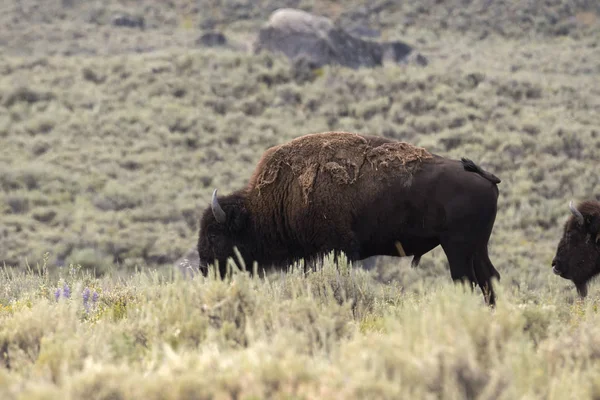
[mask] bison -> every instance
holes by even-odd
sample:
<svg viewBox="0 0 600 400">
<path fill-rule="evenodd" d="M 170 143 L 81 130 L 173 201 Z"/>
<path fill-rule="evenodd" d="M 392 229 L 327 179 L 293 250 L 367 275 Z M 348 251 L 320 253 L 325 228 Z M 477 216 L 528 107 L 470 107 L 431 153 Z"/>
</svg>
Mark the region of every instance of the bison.
<svg viewBox="0 0 600 400">
<path fill-rule="evenodd" d="M 308 262 L 320 259 L 324 254 L 344 252 L 349 260 L 360 260 L 376 255 L 399 256 L 413 256 L 413 266 L 417 265 L 420 257 L 440 244 L 449 260 L 451 276 L 456 282 L 468 279 L 472 286 L 479 285 L 488 304 L 496 304 L 491 279 L 501 277 L 489 259 L 487 246 L 496 217 L 499 179 L 467 159 L 453 160 L 429 153 L 426 149 L 381 137 L 342 132 L 325 132 L 302 136 L 282 145 L 271 147 L 264 153 L 246 187 L 229 195 L 218 197 L 215 189 L 211 204 L 201 216 L 198 244 L 200 268 L 205 275 L 210 263 L 217 262 L 222 275 L 228 258 L 239 258 L 248 266 L 255 261 L 263 268 L 282 267 L 301 259 Z M 234 246 L 240 252 L 235 257 Z"/>
<path fill-rule="evenodd" d="M 562 237 L 558 244 L 556 254 L 552 262 L 553 272 L 563 278 L 570 280 L 574 283 L 580 297 L 585 298 L 587 294 L 587 287 L 590 280 L 600 273 L 600 201 L 582 201 L 576 208 L 571 200 L 569 207 L 572 214 L 564 225 Z"/>
</svg>

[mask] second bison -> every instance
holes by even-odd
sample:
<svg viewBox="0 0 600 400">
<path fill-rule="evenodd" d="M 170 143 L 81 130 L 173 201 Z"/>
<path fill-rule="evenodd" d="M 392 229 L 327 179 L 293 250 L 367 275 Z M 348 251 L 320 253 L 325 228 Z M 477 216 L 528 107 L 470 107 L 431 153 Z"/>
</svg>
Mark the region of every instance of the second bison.
<svg viewBox="0 0 600 400">
<path fill-rule="evenodd" d="M 217 262 L 223 275 L 228 257 L 235 259 L 234 246 L 247 266 L 257 262 L 261 268 L 284 267 L 300 259 L 315 260 L 332 251 L 345 253 L 350 260 L 359 260 L 376 255 L 399 256 L 413 256 L 413 264 L 417 264 L 421 255 L 441 245 L 449 261 L 451 277 L 456 281 L 465 279 L 480 286 L 488 303 L 495 304 L 492 280 L 501 278 L 489 258 L 487 246 L 496 217 L 499 179 L 467 159 L 453 160 L 432 154 L 422 148 L 381 137 L 342 132 L 326 132 L 306 135 L 267 150 L 263 155 L 246 187 L 229 195 L 218 197 L 215 189 L 211 204 L 201 216 L 198 249 L 201 269 L 205 274 L 210 263 Z"/>
<path fill-rule="evenodd" d="M 572 215 L 565 223 L 563 230 L 563 235 L 557 247 L 556 255 L 552 261 L 553 272 L 558 275 L 573 282 L 579 294 L 582 298 L 587 296 L 587 288 L 589 281 L 600 273 L 600 201 L 585 201 L 576 206 L 572 202 L 568 205 Z"/>
</svg>

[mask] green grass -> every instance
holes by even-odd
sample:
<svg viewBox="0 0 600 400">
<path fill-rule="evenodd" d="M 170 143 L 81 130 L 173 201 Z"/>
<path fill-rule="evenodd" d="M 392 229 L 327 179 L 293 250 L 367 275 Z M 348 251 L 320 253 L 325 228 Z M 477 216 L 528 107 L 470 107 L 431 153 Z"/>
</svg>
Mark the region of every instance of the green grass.
<svg viewBox="0 0 600 400">
<path fill-rule="evenodd" d="M 326 66 L 311 76 L 300 76 L 288 62 L 275 54 L 254 54 L 234 49 L 205 49 L 194 45 L 202 24 L 212 23 L 242 49 L 278 3 L 236 1 L 101 3 L 30 0 L 9 5 L 0 17 L 0 354 L 0 399 L 90 398 L 107 399 L 132 398 L 406 398 L 551 399 L 598 398 L 598 287 L 592 283 L 588 300 L 579 302 L 572 284 L 550 273 L 550 265 L 572 200 L 599 199 L 597 164 L 600 157 L 599 22 L 597 1 L 511 2 L 394 2 L 381 11 L 362 16 L 359 2 L 290 1 L 285 3 L 327 15 L 345 24 L 367 24 L 381 30 L 383 40 L 404 39 L 430 59 L 428 67 L 386 65 L 382 68 L 355 71 Z M 232 283 L 201 277 L 183 282 L 171 265 L 197 243 L 199 216 L 215 187 L 224 195 L 245 185 L 264 149 L 304 134 L 330 130 L 347 130 L 405 140 L 447 157 L 469 157 L 501 178 L 498 214 L 490 244 L 490 257 L 501 275 L 497 310 L 486 309 L 480 292 L 466 292 L 452 284 L 442 249 L 426 254 L 414 270 L 408 260 L 380 258 L 372 271 L 331 266 L 303 278 L 297 271 L 256 280 L 237 273 Z M 124 11 L 145 17 L 146 30 L 111 27 L 112 15 Z M 86 310 L 82 294 L 87 287 L 98 300 Z M 72 298 L 55 300 L 55 291 L 68 286 Z"/>
</svg>

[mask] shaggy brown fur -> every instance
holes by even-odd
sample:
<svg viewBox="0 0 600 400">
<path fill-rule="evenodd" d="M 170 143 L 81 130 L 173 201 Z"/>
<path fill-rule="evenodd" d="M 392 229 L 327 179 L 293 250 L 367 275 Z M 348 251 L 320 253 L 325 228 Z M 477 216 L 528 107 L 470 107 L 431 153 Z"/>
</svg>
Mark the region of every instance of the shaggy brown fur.
<svg viewBox="0 0 600 400">
<path fill-rule="evenodd" d="M 487 301 L 494 303 L 491 279 L 500 277 L 488 257 L 487 246 L 496 215 L 499 179 L 468 160 L 451 160 L 430 153 L 425 149 L 385 138 L 344 132 L 328 132 L 307 135 L 267 150 L 259 162 L 247 186 L 231 195 L 220 197 L 202 216 L 198 247 L 201 269 L 216 260 L 223 266 L 236 246 L 246 266 L 257 260 L 261 268 L 284 267 L 301 258 L 311 262 L 332 251 L 345 253 L 352 262 L 376 255 L 413 256 L 415 266 L 421 256 L 441 244 L 448 257 L 452 278 L 456 280 L 466 279 L 481 286 Z"/>
<path fill-rule="evenodd" d="M 600 201 L 584 201 L 577 205 L 576 210 L 580 213 L 581 217 L 576 216 L 573 212 L 564 225 L 562 237 L 557 247 L 556 255 L 552 262 L 553 272 L 558 275 L 573 282 L 581 297 L 586 297 L 588 283 L 600 273 Z"/>
<path fill-rule="evenodd" d="M 282 168 L 288 168 L 296 179 L 297 183 L 301 189 L 305 203 L 309 203 L 309 197 L 318 183 L 318 174 L 326 174 L 329 176 L 320 179 L 326 183 L 332 181 L 338 185 L 354 185 L 360 176 L 369 174 L 382 168 L 390 168 L 389 173 L 405 178 L 405 186 L 409 186 L 414 172 L 418 169 L 422 160 L 431 159 L 432 155 L 425 149 L 402 142 L 384 142 L 380 137 L 369 137 L 346 132 L 328 132 L 305 135 L 285 144 L 271 148 L 266 152 L 257 166 L 255 175 L 250 179 L 249 190 L 256 190 L 260 192 L 262 188 L 275 183 Z"/>
</svg>

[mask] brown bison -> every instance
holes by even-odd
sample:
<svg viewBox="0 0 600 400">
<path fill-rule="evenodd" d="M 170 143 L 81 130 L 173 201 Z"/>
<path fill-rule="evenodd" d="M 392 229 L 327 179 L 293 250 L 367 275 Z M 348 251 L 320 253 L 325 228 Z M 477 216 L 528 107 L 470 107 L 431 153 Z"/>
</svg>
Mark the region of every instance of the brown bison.
<svg viewBox="0 0 600 400">
<path fill-rule="evenodd" d="M 587 294 L 587 286 L 589 281 L 600 273 L 600 201 L 584 201 L 576 207 L 570 201 L 569 208 L 572 214 L 564 225 L 563 235 L 557 247 L 556 255 L 552 261 L 553 272 L 558 275 L 573 282 L 579 294 L 583 299 Z"/>
<path fill-rule="evenodd" d="M 235 259 L 234 245 L 248 267 L 255 260 L 261 268 L 286 266 L 299 259 L 317 260 L 328 252 L 345 253 L 349 260 L 359 260 L 376 255 L 399 256 L 414 256 L 412 265 L 417 265 L 421 255 L 441 244 L 449 262 L 451 275 L 455 281 L 466 279 L 480 286 L 488 303 L 493 305 L 495 301 L 491 279 L 501 277 L 489 259 L 487 246 L 496 216 L 499 179 L 467 159 L 451 160 L 430 153 L 425 149 L 385 138 L 342 132 L 327 132 L 305 135 L 285 144 L 268 149 L 263 155 L 246 187 L 227 196 L 217 197 L 217 189 L 213 194 L 212 203 L 201 216 L 198 249 L 201 269 L 205 274 L 209 263 L 217 261 L 222 275 L 228 257 Z"/>
</svg>

